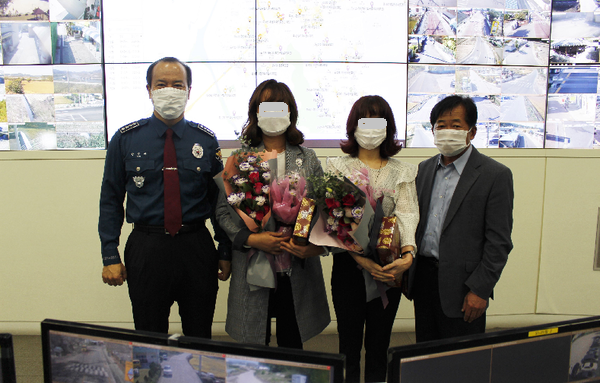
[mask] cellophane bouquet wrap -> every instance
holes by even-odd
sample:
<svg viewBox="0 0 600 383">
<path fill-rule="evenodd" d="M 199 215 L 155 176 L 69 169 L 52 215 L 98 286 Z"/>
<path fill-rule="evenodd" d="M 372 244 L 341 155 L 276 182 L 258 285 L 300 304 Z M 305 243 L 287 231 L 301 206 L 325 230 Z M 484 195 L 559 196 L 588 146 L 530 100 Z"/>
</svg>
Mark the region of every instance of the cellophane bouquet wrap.
<svg viewBox="0 0 600 383">
<path fill-rule="evenodd" d="M 228 158 L 223 171 L 214 177 L 216 183 L 226 196 L 233 220 L 239 220 L 238 225 L 245 225 L 251 231 L 255 233 L 263 231 L 276 231 L 274 219 L 271 219 L 270 190 L 271 174 L 275 174 L 276 170 L 271 170 L 276 163 L 277 151 L 266 152 L 253 148 L 243 148 L 233 152 Z M 264 288 L 276 288 L 276 282 L 273 267 L 272 257 L 260 250 L 252 248 L 246 252 L 247 264 L 246 279 L 252 291 Z"/>
<path fill-rule="evenodd" d="M 363 168 L 350 170 L 347 179 L 363 192 L 365 198 L 373 209 L 374 213 L 373 218 L 368 229 L 369 245 L 362 254 L 371 259 L 381 266 L 385 266 L 400 257 L 400 231 L 396 216 L 386 217 L 384 216 L 382 204 L 383 195 L 385 190 L 374 188 L 369 178 L 369 170 L 364 166 Z M 393 194 L 393 190 L 388 192 Z"/>
<path fill-rule="evenodd" d="M 310 243 L 321 246 L 331 246 L 358 253 L 362 253 L 368 244 L 368 226 L 373 214 L 373 210 L 364 193 L 358 187 L 342 174 L 328 172 L 321 176 L 313 176 L 309 177 L 313 187 L 312 195 L 320 211 L 320 216 L 311 234 Z"/>
<path fill-rule="evenodd" d="M 369 180 L 368 169 L 366 168 L 362 168 L 360 169 L 351 171 L 347 178 L 354 184 L 364 193 L 366 198 L 371 205 L 374 210 L 376 207 L 376 203 L 377 195 L 381 195 L 381 192 L 376 191 L 371 185 Z"/>
<path fill-rule="evenodd" d="M 353 170 L 348 178 L 360 189 L 364 192 L 367 199 L 376 212 L 373 224 L 374 226 L 370 231 L 370 235 L 372 240 L 376 239 L 376 254 L 372 254 L 371 257 L 374 261 L 383 266 L 387 265 L 400 257 L 400 230 L 398 224 L 398 220 L 396 216 L 391 216 L 387 217 L 383 216 L 382 202 L 378 204 L 378 200 L 382 201 L 384 189 L 377 189 L 372 186 L 370 182 L 367 168 L 362 168 L 357 170 Z"/>
<path fill-rule="evenodd" d="M 284 237 L 291 238 L 294 227 L 301 205 L 303 199 L 306 195 L 306 180 L 297 173 L 292 173 L 272 182 L 270 188 L 272 208 L 272 213 L 277 221 L 278 227 L 277 231 L 283 233 Z M 287 251 L 274 256 L 275 271 L 280 272 L 291 272 L 291 256 Z"/>
<path fill-rule="evenodd" d="M 373 218 L 372 225 L 369 229 L 369 243 L 368 250 L 363 254 L 382 266 L 388 265 L 400 257 L 400 230 L 398 224 L 398 218 L 394 216 L 385 217 L 382 204 L 383 200 L 384 189 L 377 189 L 372 186 L 369 177 L 368 168 L 362 168 L 358 170 L 353 170 L 348 178 L 362 190 L 375 211 Z M 384 288 L 381 282 L 376 282 L 377 287 L 383 300 L 385 306 L 387 306 L 388 299 Z M 395 287 L 402 287 L 402 276 L 399 280 L 388 284 L 388 286 Z M 394 190 L 388 191 L 388 193 L 393 194 Z"/>
</svg>

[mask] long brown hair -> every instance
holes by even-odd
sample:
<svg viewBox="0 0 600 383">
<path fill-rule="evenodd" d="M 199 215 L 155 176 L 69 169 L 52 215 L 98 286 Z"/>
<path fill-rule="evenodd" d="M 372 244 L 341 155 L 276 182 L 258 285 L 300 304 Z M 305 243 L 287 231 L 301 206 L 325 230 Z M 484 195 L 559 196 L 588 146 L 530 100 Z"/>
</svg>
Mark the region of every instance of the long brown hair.
<svg viewBox="0 0 600 383">
<path fill-rule="evenodd" d="M 284 102 L 288 105 L 290 112 L 290 125 L 285 133 L 286 141 L 291 145 L 301 145 L 304 141 L 304 134 L 297 129 L 296 125 L 298 117 L 298 109 L 293 95 L 287 84 L 271 79 L 263 82 L 257 87 L 250 98 L 248 112 L 248 119 L 245 124 L 242 131 L 242 139 L 250 144 L 250 146 L 258 146 L 262 141 L 262 131 L 258 125 L 257 113 L 261 102 Z"/>
<path fill-rule="evenodd" d="M 386 137 L 380 146 L 380 154 L 381 158 L 386 159 L 395 155 L 401 150 L 402 144 L 395 138 L 397 131 L 394 117 L 390 105 L 381 97 L 376 95 L 374 96 L 364 96 L 355 102 L 350 112 L 347 122 L 346 130 L 347 140 L 341 142 L 341 148 L 343 152 L 353 157 L 357 157 L 359 150 L 359 145 L 354 136 L 356 130 L 358 125 L 358 120 L 368 116 L 385 118 L 387 122 L 386 131 Z"/>
</svg>

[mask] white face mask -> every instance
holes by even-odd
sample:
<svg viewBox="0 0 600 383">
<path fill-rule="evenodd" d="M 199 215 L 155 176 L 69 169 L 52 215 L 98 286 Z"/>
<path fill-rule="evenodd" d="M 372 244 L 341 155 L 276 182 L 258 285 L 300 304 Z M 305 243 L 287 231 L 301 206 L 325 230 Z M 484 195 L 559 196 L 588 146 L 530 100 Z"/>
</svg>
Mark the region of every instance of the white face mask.
<svg viewBox="0 0 600 383">
<path fill-rule="evenodd" d="M 447 157 L 452 157 L 457 155 L 466 148 L 469 144 L 466 143 L 467 136 L 471 129 L 467 131 L 454 129 L 442 129 L 440 130 L 436 130 L 434 134 L 434 142 L 441 154 Z"/>
<path fill-rule="evenodd" d="M 266 136 L 274 137 L 283 134 L 287 130 L 291 123 L 290 120 L 290 112 L 283 116 L 264 116 L 259 113 L 257 114 L 258 120 L 258 125 Z"/>
<path fill-rule="evenodd" d="M 188 91 L 186 90 L 178 89 L 170 87 L 166 87 L 164 88 L 158 89 L 151 91 L 153 104 L 155 110 L 160 116 L 166 120 L 172 120 L 178 118 L 183 114 L 188 98 Z"/>
<path fill-rule="evenodd" d="M 357 128 L 354 134 L 354 136 L 358 144 L 365 149 L 370 150 L 374 149 L 380 146 L 387 136 L 387 122 L 385 118 L 359 118 Z"/>
<path fill-rule="evenodd" d="M 387 135 L 386 129 L 366 129 L 358 127 L 355 132 L 354 136 L 358 144 L 365 149 L 370 150 L 374 149 L 380 146 L 382 142 L 386 139 Z"/>
</svg>

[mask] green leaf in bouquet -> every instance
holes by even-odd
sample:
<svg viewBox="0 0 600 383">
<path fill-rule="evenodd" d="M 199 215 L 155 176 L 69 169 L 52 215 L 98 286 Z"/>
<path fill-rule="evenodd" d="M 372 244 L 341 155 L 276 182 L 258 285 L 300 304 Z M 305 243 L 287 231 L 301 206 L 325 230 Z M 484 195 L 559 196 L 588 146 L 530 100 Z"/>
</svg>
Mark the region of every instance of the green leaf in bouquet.
<svg viewBox="0 0 600 383">
<path fill-rule="evenodd" d="M 249 183 L 245 183 L 241 185 L 240 186 L 240 190 L 244 192 L 251 191 L 253 190 L 252 185 L 248 182 Z"/>
<path fill-rule="evenodd" d="M 332 198 L 341 202 L 341 199 L 344 194 L 344 185 L 343 176 L 341 173 L 325 172 L 323 176 L 310 176 L 306 179 L 312 184 L 312 194 L 308 197 L 315 200 L 317 204 L 321 207 L 325 205 L 325 199 Z"/>
</svg>

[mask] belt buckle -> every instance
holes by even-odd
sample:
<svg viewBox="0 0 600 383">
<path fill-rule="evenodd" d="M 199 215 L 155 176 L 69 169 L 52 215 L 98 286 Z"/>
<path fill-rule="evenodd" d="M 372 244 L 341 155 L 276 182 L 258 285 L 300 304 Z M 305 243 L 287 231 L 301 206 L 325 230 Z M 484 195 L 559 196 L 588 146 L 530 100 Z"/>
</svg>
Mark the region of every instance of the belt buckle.
<svg viewBox="0 0 600 383">
<path fill-rule="evenodd" d="M 177 235 L 182 232 L 180 231 L 187 225 L 182 224 L 181 225 L 178 230 L 177 233 L 174 234 Z M 165 228 L 164 229 L 166 235 L 170 235 L 169 231 Z"/>
</svg>

